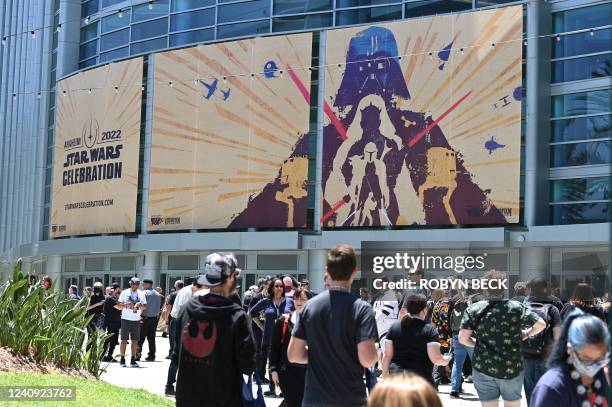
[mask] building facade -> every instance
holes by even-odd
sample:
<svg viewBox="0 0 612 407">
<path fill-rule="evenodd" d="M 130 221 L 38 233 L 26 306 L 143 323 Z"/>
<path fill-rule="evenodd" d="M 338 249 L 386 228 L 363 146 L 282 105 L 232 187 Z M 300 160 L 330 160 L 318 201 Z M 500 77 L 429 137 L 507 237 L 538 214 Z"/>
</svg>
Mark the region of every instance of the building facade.
<svg viewBox="0 0 612 407">
<path fill-rule="evenodd" d="M 540 274 L 550 279 L 566 298 L 577 282 L 590 282 L 601 296 L 609 289 L 610 194 L 612 126 L 612 2 L 593 0 L 530 0 L 522 2 L 471 0 L 433 1 L 291 0 L 101 0 L 73 1 L 13 0 L 0 3 L 0 254 L 6 279 L 18 258 L 28 273 L 52 276 L 63 290 L 72 283 L 82 288 L 96 281 L 125 283 L 134 274 L 152 279 L 168 289 L 175 280 L 189 278 L 199 271 L 207 254 L 216 250 L 235 251 L 244 270 L 241 286 L 246 289 L 262 276 L 278 274 L 309 278 L 315 290 L 321 290 L 326 251 L 336 243 L 350 243 L 360 250 L 364 241 L 406 242 L 406 247 L 415 252 L 448 253 L 487 250 L 490 267 L 509 272 L 511 284 Z M 524 26 L 520 223 L 506 226 L 420 227 L 332 230 L 321 226 L 320 184 L 321 142 L 323 128 L 322 97 L 311 105 L 310 135 L 314 136 L 309 162 L 309 228 L 297 230 L 188 231 L 179 233 L 147 232 L 148 173 L 150 168 L 152 85 L 145 90 L 141 151 L 142 182 L 139 188 L 136 233 L 50 239 L 56 108 L 56 82 L 75 73 L 136 56 L 145 56 L 145 66 L 161 51 L 200 44 L 285 33 L 313 32 L 321 48 L 313 52 L 313 65 L 322 64 L 326 30 L 338 27 L 393 21 L 522 4 Z M 312 82 L 322 92 L 322 71 Z M 153 83 L 153 69 L 148 69 L 147 82 Z M 362 278 L 357 285 L 366 287 L 369 282 Z M 447 275 L 442 269 L 433 276 Z"/>
</svg>

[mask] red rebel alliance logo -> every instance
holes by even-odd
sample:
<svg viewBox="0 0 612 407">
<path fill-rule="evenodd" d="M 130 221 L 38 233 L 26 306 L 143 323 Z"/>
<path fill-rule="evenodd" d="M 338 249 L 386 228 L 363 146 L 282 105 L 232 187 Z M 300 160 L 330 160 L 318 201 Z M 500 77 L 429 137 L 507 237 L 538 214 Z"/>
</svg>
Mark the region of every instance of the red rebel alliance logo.
<svg viewBox="0 0 612 407">
<path fill-rule="evenodd" d="M 184 349 L 190 353 L 193 357 L 204 358 L 211 354 L 215 346 L 217 334 L 216 325 L 214 321 L 201 321 L 199 322 L 192 320 L 184 327 L 182 338 Z"/>
</svg>

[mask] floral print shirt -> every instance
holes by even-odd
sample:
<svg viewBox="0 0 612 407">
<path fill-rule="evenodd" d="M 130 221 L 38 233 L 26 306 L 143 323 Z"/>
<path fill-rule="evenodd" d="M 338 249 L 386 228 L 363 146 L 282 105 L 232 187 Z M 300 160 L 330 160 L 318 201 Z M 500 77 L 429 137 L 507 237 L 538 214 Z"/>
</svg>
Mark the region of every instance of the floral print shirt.
<svg viewBox="0 0 612 407">
<path fill-rule="evenodd" d="M 522 303 L 512 300 L 493 299 L 480 301 L 471 305 L 464 314 L 461 325 L 462 329 L 472 330 L 476 339 L 476 346 L 474 351 L 473 368 L 484 374 L 500 379 L 511 379 L 516 377 L 521 373 L 523 366 L 523 359 L 522 350 L 523 342 L 521 336 L 523 329 L 528 329 L 538 321 L 539 316 Z"/>
</svg>

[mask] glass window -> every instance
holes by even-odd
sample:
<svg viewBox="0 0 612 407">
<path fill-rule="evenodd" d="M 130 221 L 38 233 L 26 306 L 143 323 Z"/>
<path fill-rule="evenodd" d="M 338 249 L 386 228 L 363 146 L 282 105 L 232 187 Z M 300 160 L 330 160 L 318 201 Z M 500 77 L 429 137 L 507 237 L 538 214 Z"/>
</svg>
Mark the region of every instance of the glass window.
<svg viewBox="0 0 612 407">
<path fill-rule="evenodd" d="M 273 18 L 273 32 L 279 32 L 297 30 L 312 29 L 331 26 L 332 24 L 332 13 L 324 13 L 322 14 L 313 14 L 297 16 Z"/>
<path fill-rule="evenodd" d="M 506 3 L 513 2 L 516 0 L 477 0 L 477 7 L 484 7 L 493 6 Z"/>
<path fill-rule="evenodd" d="M 410 2 L 405 5 L 405 9 L 406 17 L 413 17 L 434 15 L 471 9 L 472 5 L 471 0 L 425 0 L 423 1 L 418 1 Z"/>
<path fill-rule="evenodd" d="M 332 6 L 332 0 L 274 0 L 274 14 L 292 14 L 327 10 L 331 10 Z"/>
<path fill-rule="evenodd" d="M 160 36 L 167 33 L 168 25 L 168 18 L 163 18 L 161 19 L 155 20 L 144 23 L 132 25 L 132 36 L 131 40 L 134 41 Z"/>
<path fill-rule="evenodd" d="M 122 256 L 118 257 L 111 257 L 110 266 L 110 271 L 118 271 L 135 270 L 136 260 L 135 256 Z"/>
<path fill-rule="evenodd" d="M 148 52 L 150 51 L 162 49 L 167 47 L 167 37 L 162 37 L 164 38 L 159 38 L 147 41 L 140 42 L 131 44 L 131 48 L 130 52 L 132 56 L 133 55 Z"/>
<path fill-rule="evenodd" d="M 98 23 L 96 22 L 82 28 L 80 34 L 80 41 L 82 42 L 86 42 L 93 39 L 97 36 L 97 33 Z"/>
<path fill-rule="evenodd" d="M 590 165 L 605 164 L 611 163 L 611 150 L 610 152 L 611 141 L 595 141 L 593 142 L 584 142 L 580 143 L 555 145 L 551 146 L 551 167 L 564 167 Z"/>
<path fill-rule="evenodd" d="M 94 40 L 80 46 L 79 55 L 79 60 L 83 60 L 95 55 L 96 55 L 97 51 L 97 45 L 98 41 Z"/>
<path fill-rule="evenodd" d="M 580 204 L 551 205 L 551 217 L 552 223 L 556 225 L 563 224 L 570 224 L 603 222 L 607 222 L 609 219 L 609 203 L 582 203 Z"/>
<path fill-rule="evenodd" d="M 174 12 L 179 11 L 183 11 L 203 7 L 215 5 L 215 0 L 172 0 L 172 11 Z"/>
<path fill-rule="evenodd" d="M 565 179 L 555 180 L 551 181 L 551 202 L 565 202 L 582 201 L 605 200 L 610 199 L 609 190 L 609 185 L 612 178 L 606 177 L 586 177 L 588 178 Z"/>
<path fill-rule="evenodd" d="M 171 16 L 170 31 L 180 31 L 214 25 L 215 21 L 215 8 L 210 8 L 201 10 L 177 14 Z"/>
<path fill-rule="evenodd" d="M 554 32 L 558 33 L 608 25 L 610 24 L 610 16 L 612 13 L 612 3 L 607 3 L 589 7 L 585 7 L 558 12 L 553 14 L 553 20 Z"/>
<path fill-rule="evenodd" d="M 86 258 L 85 261 L 85 271 L 102 271 L 104 270 L 104 266 L 105 260 L 103 257 L 97 257 L 95 258 Z"/>
<path fill-rule="evenodd" d="M 128 26 L 130 22 L 131 11 L 129 9 L 124 11 L 123 12 L 123 17 L 119 17 L 118 13 L 113 14 L 107 17 L 101 18 L 101 31 L 102 33 L 115 30 L 121 28 Z"/>
<path fill-rule="evenodd" d="M 126 46 L 126 47 L 100 54 L 99 61 L 101 63 L 106 62 L 112 60 L 123 58 L 129 56 L 129 47 Z"/>
<path fill-rule="evenodd" d="M 255 0 L 250 2 L 237 3 L 228 5 L 218 6 L 218 23 L 265 18 L 270 16 L 270 0 Z"/>
<path fill-rule="evenodd" d="M 557 142 L 577 141 L 581 140 L 604 138 L 612 138 L 612 115 L 597 115 L 595 116 L 581 117 L 577 118 L 556 120 L 552 121 L 551 126 L 551 142 Z"/>
<path fill-rule="evenodd" d="M 133 7 L 132 21 L 135 22 L 152 19 L 155 18 L 165 16 L 168 14 L 168 0 L 156 0 L 151 4 L 144 4 Z"/>
<path fill-rule="evenodd" d="M 85 18 L 94 14 L 99 10 L 99 4 L 98 0 L 92 0 L 84 2 L 81 6 L 81 18 Z"/>
<path fill-rule="evenodd" d="M 604 77 L 608 77 L 612 75 L 612 53 L 579 58 L 575 58 L 566 60 L 556 61 L 552 63 L 552 82 L 554 83 L 579 80 Z"/>
<path fill-rule="evenodd" d="M 116 48 L 129 43 L 129 29 L 127 28 L 125 29 L 102 36 L 100 40 L 100 51 L 107 51 L 105 50 Z"/>
<path fill-rule="evenodd" d="M 395 6 L 379 7 L 362 9 L 346 10 L 340 11 L 336 13 L 336 25 L 340 26 L 343 25 L 347 25 L 371 22 L 383 21 L 401 19 L 402 15 L 401 5 Z"/>
<path fill-rule="evenodd" d="M 93 58 L 83 61 L 79 62 L 78 66 L 80 70 L 81 69 L 82 69 L 95 65 L 97 61 L 97 57 L 93 57 Z"/>
<path fill-rule="evenodd" d="M 185 32 L 170 35 L 170 47 L 172 47 L 209 41 L 214 39 L 214 28 L 208 28 L 210 29 L 196 30 Z"/>
<path fill-rule="evenodd" d="M 104 8 L 112 6 L 120 3 L 125 0 L 101 0 L 102 2 L 102 8 Z"/>
<path fill-rule="evenodd" d="M 199 257 L 196 255 L 168 255 L 168 270 L 198 270 L 199 261 Z"/>
<path fill-rule="evenodd" d="M 63 271 L 66 272 L 76 272 L 80 271 L 80 259 L 78 258 L 65 258 L 64 261 L 64 266 Z"/>
<path fill-rule="evenodd" d="M 552 38 L 552 52 L 553 58 L 558 58 L 609 51 L 612 49 L 612 29 L 595 30 L 590 32 L 585 32 L 567 35 L 563 35 L 559 36 L 559 40 Z"/>
<path fill-rule="evenodd" d="M 611 108 L 612 94 L 612 87 L 611 89 L 599 90 L 561 95 L 553 96 L 552 105 L 552 117 L 558 117 L 591 114 L 609 112 Z"/>
<path fill-rule="evenodd" d="M 297 255 L 285 255 L 279 254 L 277 255 L 257 255 L 257 270 L 297 270 Z"/>
<path fill-rule="evenodd" d="M 379 5 L 393 3 L 398 3 L 398 0 L 336 0 L 336 8 L 355 7 L 362 6 Z"/>
<path fill-rule="evenodd" d="M 566 252 L 562 253 L 562 269 L 565 271 L 599 271 L 608 270 L 609 260 L 609 255 L 608 251 L 602 251 L 598 252 Z"/>
<path fill-rule="evenodd" d="M 249 23 L 234 24 L 218 26 L 217 30 L 218 38 L 227 38 L 251 35 L 257 34 L 268 33 L 269 31 L 269 20 L 262 20 L 264 21 L 248 22 Z"/>
</svg>

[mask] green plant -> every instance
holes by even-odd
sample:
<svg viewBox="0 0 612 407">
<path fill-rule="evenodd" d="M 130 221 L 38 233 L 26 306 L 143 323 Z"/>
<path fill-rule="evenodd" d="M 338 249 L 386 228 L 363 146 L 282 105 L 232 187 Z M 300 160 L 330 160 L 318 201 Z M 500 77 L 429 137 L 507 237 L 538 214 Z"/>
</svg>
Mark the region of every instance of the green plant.
<svg viewBox="0 0 612 407">
<path fill-rule="evenodd" d="M 0 286 L 0 327 L 0 346 L 7 347 L 15 353 L 32 357 L 42 363 L 52 363 L 63 368 L 83 368 L 98 376 L 102 373 L 100 363 L 105 341 L 108 337 L 103 331 L 95 329 L 86 341 L 87 326 L 92 317 L 85 317 L 87 298 L 77 302 L 54 290 L 45 291 L 43 287 L 37 284 L 29 286 L 28 276 L 21 273 L 20 268 L 16 266 L 12 279 Z"/>
</svg>

